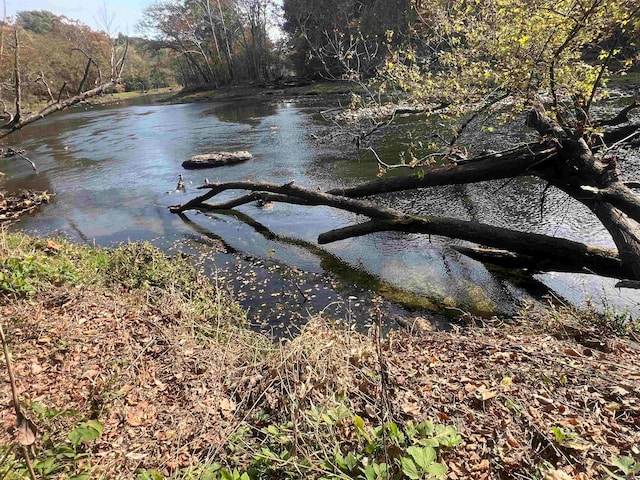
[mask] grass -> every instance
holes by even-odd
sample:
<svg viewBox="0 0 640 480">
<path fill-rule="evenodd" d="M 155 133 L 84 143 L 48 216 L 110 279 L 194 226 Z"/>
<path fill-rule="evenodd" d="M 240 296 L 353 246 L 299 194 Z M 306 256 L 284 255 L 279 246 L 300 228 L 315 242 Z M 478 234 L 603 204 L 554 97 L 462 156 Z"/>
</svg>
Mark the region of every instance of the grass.
<svg viewBox="0 0 640 480">
<path fill-rule="evenodd" d="M 529 307 L 517 319 L 472 320 L 469 327 L 452 332 L 394 332 L 383 338 L 376 328 L 364 335 L 335 325 L 329 319 L 315 318 L 294 338 L 277 342 L 244 329 L 244 314 L 228 293 L 201 277 L 182 256 L 168 258 L 149 244 L 127 244 L 111 250 L 74 245 L 60 239 L 40 239 L 4 232 L 0 237 L 0 313 L 11 350 L 22 407 L 37 427 L 37 435 L 28 452 L 39 478 L 180 479 L 243 479 L 324 478 L 365 479 L 436 478 L 454 474 L 457 478 L 587 478 L 636 471 L 640 433 L 631 420 L 640 414 L 640 398 L 632 384 L 640 373 L 638 345 L 618 335 L 634 337 L 638 325 L 624 316 L 604 317 L 553 304 L 544 309 Z M 8 399 L 9 384 L 0 374 L 0 479 L 28 478 L 15 430 L 16 418 Z"/>
</svg>

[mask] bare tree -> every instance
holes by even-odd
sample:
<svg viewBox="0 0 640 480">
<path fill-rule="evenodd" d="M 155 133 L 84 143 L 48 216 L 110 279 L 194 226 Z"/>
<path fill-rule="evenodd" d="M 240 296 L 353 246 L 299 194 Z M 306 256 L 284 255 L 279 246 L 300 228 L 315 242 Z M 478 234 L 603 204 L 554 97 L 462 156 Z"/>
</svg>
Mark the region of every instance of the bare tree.
<svg viewBox="0 0 640 480">
<path fill-rule="evenodd" d="M 14 60 L 14 82 L 15 112 L 9 115 L 9 119 L 4 125 L 0 125 L 0 138 L 4 138 L 14 132 L 52 113 L 63 110 L 71 106 L 112 89 L 120 81 L 124 69 L 128 46 L 128 40 L 122 44 L 112 43 L 110 61 L 110 78 L 91 89 L 83 92 L 79 91 L 78 94 L 63 101 L 60 94 L 55 101 L 49 89 L 51 102 L 36 112 L 23 116 L 21 110 L 21 91 L 20 64 L 19 56 L 20 46 L 18 39 L 18 31 L 16 27 L 15 31 Z M 93 58 L 89 57 L 83 80 L 80 86 L 81 90 L 87 75 L 87 71 L 91 64 L 98 65 Z M 6 113 L 6 107 L 3 102 L 3 109 Z M 60 93 L 65 88 L 63 84 Z"/>
</svg>

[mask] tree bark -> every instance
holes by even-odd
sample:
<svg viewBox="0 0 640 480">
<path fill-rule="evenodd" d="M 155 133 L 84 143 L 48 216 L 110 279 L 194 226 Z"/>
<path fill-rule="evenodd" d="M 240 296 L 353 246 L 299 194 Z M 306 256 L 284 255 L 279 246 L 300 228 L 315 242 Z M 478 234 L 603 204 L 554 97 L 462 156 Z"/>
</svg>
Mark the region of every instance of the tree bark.
<svg viewBox="0 0 640 480">
<path fill-rule="evenodd" d="M 609 142 L 624 142 L 640 131 L 640 125 L 628 125 L 611 130 L 598 139 L 562 126 L 539 108 L 531 111 L 527 117 L 527 124 L 539 132 L 542 141 L 518 146 L 501 152 L 482 155 L 450 166 L 441 167 L 404 177 L 377 180 L 363 185 L 320 192 L 290 184 L 278 185 L 262 182 L 232 182 L 206 185 L 201 188 L 209 191 L 185 204 L 171 207 L 171 211 L 181 213 L 193 209 L 206 211 L 230 209 L 253 201 L 294 203 L 308 206 L 325 205 L 369 217 L 369 221 L 326 232 L 318 236 L 318 243 L 323 244 L 376 232 L 397 231 L 451 237 L 490 247 L 491 251 L 460 247 L 460 251 L 476 259 L 533 270 L 590 273 L 623 279 L 640 280 L 640 198 L 630 187 L 635 184 L 620 180 L 615 157 L 607 155 Z M 379 194 L 426 187 L 469 183 L 517 177 L 523 175 L 534 175 L 563 191 L 589 208 L 610 234 L 616 249 L 594 246 L 561 238 L 506 229 L 481 223 L 434 216 L 417 216 L 361 199 Z M 247 190 L 253 193 L 216 204 L 206 203 L 220 193 L 229 189 Z"/>
</svg>

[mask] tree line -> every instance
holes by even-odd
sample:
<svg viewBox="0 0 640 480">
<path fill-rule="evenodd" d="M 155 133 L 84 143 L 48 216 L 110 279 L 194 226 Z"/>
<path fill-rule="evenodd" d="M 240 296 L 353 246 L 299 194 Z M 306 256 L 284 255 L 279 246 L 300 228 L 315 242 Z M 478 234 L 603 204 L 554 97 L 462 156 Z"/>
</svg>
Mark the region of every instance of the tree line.
<svg viewBox="0 0 640 480">
<path fill-rule="evenodd" d="M 94 30 L 80 22 L 46 11 L 21 11 L 12 19 L 6 19 L 0 22 L 0 111 L 5 118 L 8 114 L 9 106 L 14 104 L 16 75 L 20 76 L 21 92 L 25 106 L 29 110 L 44 104 L 65 100 L 98 86 L 112 76 L 111 67 L 113 48 L 129 43 L 126 74 L 122 79 L 122 84 L 113 89 L 137 90 L 174 84 L 170 61 L 166 54 L 149 49 L 147 41 L 140 39 L 128 39 L 121 35 L 112 38 L 107 32 Z M 16 53 L 19 57 L 19 71 L 15 69 Z"/>
</svg>

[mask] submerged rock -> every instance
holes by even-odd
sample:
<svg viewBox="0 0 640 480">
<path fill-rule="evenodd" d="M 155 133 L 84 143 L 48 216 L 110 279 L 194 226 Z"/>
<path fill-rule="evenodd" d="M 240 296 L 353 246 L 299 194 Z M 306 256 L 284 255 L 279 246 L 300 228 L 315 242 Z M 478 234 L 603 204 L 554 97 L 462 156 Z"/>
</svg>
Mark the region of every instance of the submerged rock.
<svg viewBox="0 0 640 480">
<path fill-rule="evenodd" d="M 187 169 L 191 169 L 210 168 L 217 167 L 239 163 L 252 159 L 254 157 L 248 151 L 238 151 L 236 152 L 216 152 L 198 155 L 196 155 L 187 160 L 182 163 L 182 166 Z"/>
</svg>

